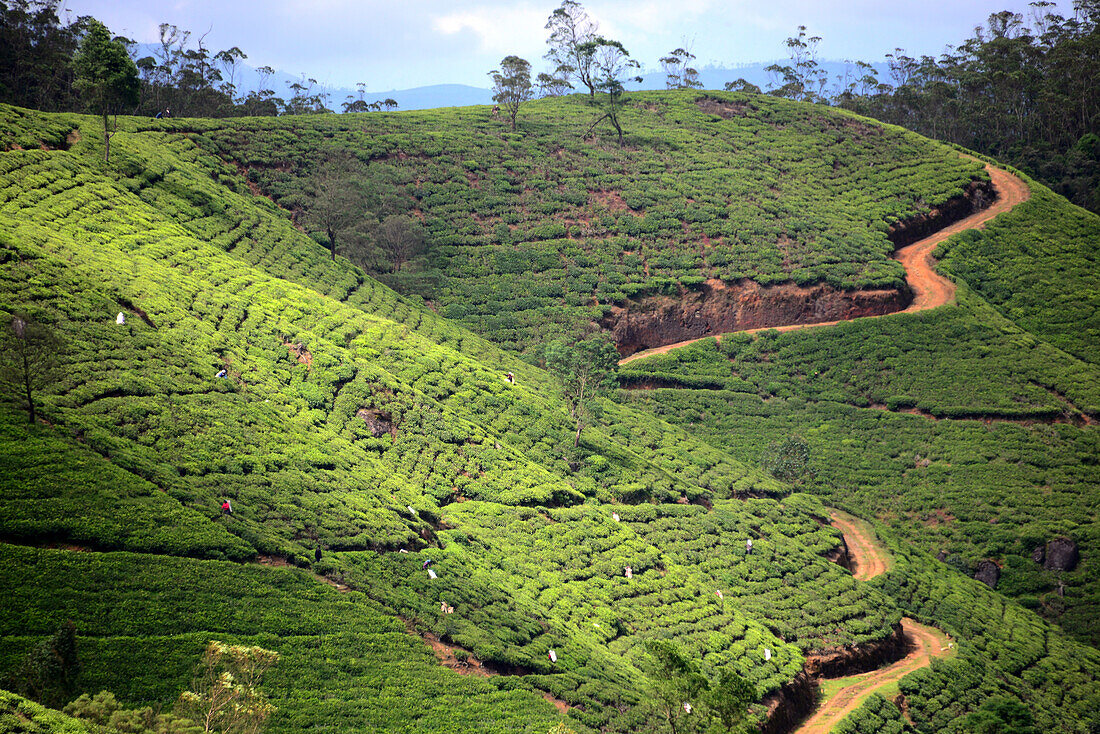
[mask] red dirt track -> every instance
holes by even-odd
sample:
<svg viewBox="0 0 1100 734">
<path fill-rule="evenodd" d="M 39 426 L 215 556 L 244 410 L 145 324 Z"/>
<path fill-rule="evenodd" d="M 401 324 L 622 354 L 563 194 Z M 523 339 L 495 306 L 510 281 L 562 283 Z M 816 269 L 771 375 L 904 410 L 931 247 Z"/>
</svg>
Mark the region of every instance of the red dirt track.
<svg viewBox="0 0 1100 734">
<path fill-rule="evenodd" d="M 897 250 L 893 256 L 905 267 L 907 282 L 914 295 L 913 301 L 903 312 L 908 313 L 926 310 L 954 302 L 955 284 L 935 272 L 931 254 L 935 247 L 949 237 L 965 230 L 983 228 L 985 223 L 1028 199 L 1031 194 L 1026 183 L 1013 174 L 986 164 L 985 168 L 992 180 L 997 197 L 991 206 L 968 216 L 914 243 Z M 666 353 L 674 349 L 708 338 L 715 338 L 715 334 L 704 337 L 680 342 L 638 352 L 620 360 L 620 365 L 649 356 Z M 793 324 L 749 330 L 742 333 L 752 333 L 773 329 L 780 331 L 835 325 L 839 320 L 809 324 Z M 863 318 L 879 318 L 879 316 L 869 316 Z"/>
<path fill-rule="evenodd" d="M 903 618 L 901 622 L 904 633 L 911 647 L 906 657 L 884 668 L 852 677 L 850 683 L 819 704 L 813 715 L 794 730 L 794 734 L 827 734 L 847 715 L 858 708 L 868 696 L 899 680 L 909 673 L 930 665 L 933 657 L 945 657 L 950 651 L 943 643 L 945 639 L 941 631 L 920 624 L 908 618 Z"/>
<path fill-rule="evenodd" d="M 794 734 L 826 734 L 846 716 L 859 707 L 868 696 L 889 686 L 911 672 L 930 665 L 932 658 L 946 656 L 951 653 L 949 639 L 940 630 L 920 624 L 909 618 L 902 618 L 901 625 L 910 650 L 904 658 L 877 670 L 846 678 L 847 684 L 819 702 L 813 714 L 794 730 Z M 832 524 L 843 532 L 854 569 L 854 577 L 859 580 L 868 580 L 887 571 L 892 563 L 888 554 L 857 519 L 835 510 L 832 514 Z"/>
</svg>

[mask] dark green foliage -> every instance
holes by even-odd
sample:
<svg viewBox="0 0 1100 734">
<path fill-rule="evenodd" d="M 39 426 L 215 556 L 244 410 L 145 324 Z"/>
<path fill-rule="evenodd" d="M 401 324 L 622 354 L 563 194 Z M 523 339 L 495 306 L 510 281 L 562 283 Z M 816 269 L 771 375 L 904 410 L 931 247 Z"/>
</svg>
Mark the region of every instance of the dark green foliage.
<svg viewBox="0 0 1100 734">
<path fill-rule="evenodd" d="M 844 107 L 988 154 L 1024 169 L 1076 203 L 1100 212 L 1100 161 L 1088 138 L 1096 132 L 1100 111 L 1100 12 L 1092 1 L 1073 3 L 1073 17 L 1063 17 L 1054 3 L 1034 3 L 1026 14 L 1004 10 L 990 14 L 985 25 L 976 27 L 974 36 L 952 46 L 939 57 L 912 58 L 901 49 L 887 55 L 891 78 L 881 85 L 871 65 L 858 62 L 864 75 L 839 93 L 835 101 Z"/>
<path fill-rule="evenodd" d="M 978 711 L 970 713 L 961 723 L 963 731 L 979 734 L 1038 734 L 1039 730 L 1034 725 L 1033 718 L 1028 708 L 1015 699 L 996 697 L 983 702 Z"/>
<path fill-rule="evenodd" d="M 0 548 L 3 588 L 23 590 L 15 608 L 22 611 L 19 619 L 3 617 L 0 669 L 10 669 L 10 661 L 48 629 L 50 621 L 71 610 L 81 633 L 81 689 L 98 692 L 109 685 L 125 705 L 168 706 L 191 683 L 191 674 L 211 638 L 278 651 L 281 663 L 266 676 L 264 686 L 278 710 L 265 731 L 276 733 L 299 731 L 323 719 L 333 731 L 408 731 L 410 721 L 426 731 L 469 728 L 487 732 L 545 732 L 558 717 L 553 707 L 527 689 L 503 690 L 483 679 L 459 676 L 439 666 L 425 644 L 405 632 L 401 622 L 383 614 L 359 593 L 342 594 L 303 571 L 131 554 L 79 554 L 5 547 Z M 570 722 L 577 732 L 585 730 L 578 722 Z M 64 594 L 50 593 L 64 586 Z"/>
<path fill-rule="evenodd" d="M 55 111 L 71 108 L 72 58 L 77 48 L 82 22 L 63 25 L 59 17 L 60 0 L 41 2 L 33 0 L 8 0 L 0 5 L 0 99 L 7 103 L 35 109 Z"/>
<path fill-rule="evenodd" d="M 1032 186 L 1032 199 L 999 218 L 984 229 L 953 238 L 937 250 L 951 274 L 963 280 L 1005 316 L 1030 333 L 1068 353 L 1095 365 L 1100 364 L 1100 270 L 1096 266 L 1100 253 L 1100 217 L 1071 206 L 1042 187 Z"/>
<path fill-rule="evenodd" d="M 60 625 L 52 636 L 31 648 L 15 668 L 6 676 L 4 685 L 17 693 L 54 708 L 58 708 L 72 698 L 76 691 L 81 668 L 77 647 L 76 628 L 70 619 Z"/>
<path fill-rule="evenodd" d="M 865 223 L 901 213 L 905 186 L 941 203 L 977 171 L 917 139 L 767 98 L 742 119 L 703 112 L 693 95 L 627 98 L 635 156 L 592 145 L 554 152 L 592 110 L 577 98 L 532 104 L 523 140 L 498 130 L 481 110 L 312 121 L 122 121 L 117 175 L 104 176 L 87 135 L 68 150 L 8 150 L 0 155 L 0 308 L 54 313 L 68 343 L 63 378 L 44 392 L 43 411 L 53 426 L 0 430 L 0 455 L 16 491 L 5 497 L 4 532 L 26 544 L 70 543 L 142 553 L 81 553 L 0 546 L 0 583 L 11 603 L 0 617 L 0 670 L 5 672 L 70 616 L 81 632 L 81 691 L 113 690 L 127 707 L 175 701 L 210 638 L 278 651 L 282 660 L 270 677 L 276 733 L 329 724 L 333 730 L 546 730 L 561 719 L 536 690 L 571 704 L 569 725 L 624 732 L 655 726 L 641 671 L 648 640 L 673 639 L 711 685 L 728 669 L 766 697 L 794 679 L 808 654 L 887 639 L 904 611 L 957 634 L 961 654 L 904 689 L 921 732 L 975 711 L 990 694 L 1026 699 L 1039 725 L 1051 727 L 1060 706 L 1074 725 L 1088 726 L 1100 660 L 1038 618 L 933 560 L 895 547 L 896 571 L 868 586 L 825 558 L 841 543 L 821 504 L 748 466 L 770 442 L 801 435 L 812 451 L 815 475 L 804 486 L 838 504 L 884 514 L 908 540 L 949 544 L 965 565 L 972 552 L 1025 560 L 1034 540 L 1054 531 L 1091 544 L 1083 487 L 1093 486 L 1094 433 L 1069 425 L 981 424 L 895 414 L 915 400 L 976 410 L 987 397 L 1033 418 L 1058 400 L 1029 381 L 1059 359 L 1048 384 L 1087 415 L 1095 389 L 1083 364 L 1027 334 L 975 298 L 956 309 L 818 332 L 819 344 L 792 334 L 704 345 L 693 376 L 734 390 L 666 391 L 590 401 L 591 424 L 571 451 L 574 424 L 557 379 L 386 288 L 300 233 L 268 199 L 254 196 L 234 160 L 283 199 L 330 145 L 367 158 L 382 209 L 423 219 L 433 248 L 393 278 L 437 291 L 441 311 L 467 307 L 517 334 L 552 314 L 562 318 L 539 339 L 579 332 L 604 310 L 591 302 L 600 287 L 670 295 L 700 282 L 698 265 L 656 261 L 689 250 L 685 215 L 757 198 L 775 210 L 761 231 L 796 229 L 781 193 L 805 156 L 838 146 L 867 170 L 913 154 L 912 176 L 856 185 L 854 164 L 788 193 L 805 205 L 847 188 L 866 195 L 819 220 L 887 255 L 884 231 Z M 595 210 L 586 181 L 608 184 L 639 207 L 598 226 L 640 226 L 635 240 L 569 236 L 572 215 Z M 6 140 L 55 141 L 94 122 L 2 110 Z M 973 354 L 943 366 L 962 398 L 903 364 L 890 339 L 930 363 L 950 355 L 949 343 L 927 338 L 953 324 Z M 451 674 L 407 628 L 435 635 L 504 674 L 488 680 Z M 739 195 L 716 154 L 739 166 L 763 150 L 777 161 Z M 591 279 L 633 243 L 649 250 L 630 263 L 632 279 Z M 1066 578 L 1071 612 L 1086 616 L 1089 565 Z M 310 567 L 317 546 L 326 550 L 311 568 L 349 590 L 342 595 L 305 570 L 225 563 L 219 557 Z M 1004 573 L 1022 596 L 1051 593 L 1036 573 Z M 494 246 L 471 213 L 492 199 Z M 965 394 L 983 368 L 980 345 L 994 367 L 983 393 Z M 955 515 L 938 530 L 920 523 L 950 502 Z M 565 268 L 591 284 L 579 290 L 546 275 Z M 881 393 L 895 411 L 854 407 Z M 1026 341 L 1031 350 L 1011 364 L 1002 353 Z M 533 211 L 560 198 L 566 218 Z M 894 371 L 883 387 L 871 366 L 888 362 Z M 547 181 L 544 200 L 526 190 L 526 181 Z M 480 302 L 463 289 L 484 275 Z M 234 500 L 231 518 L 217 512 L 222 497 Z M 531 319 L 522 323 L 511 305 L 522 301 Z M 741 97 L 716 100 L 728 114 Z M 462 277 L 440 276 L 444 261 Z"/>
<path fill-rule="evenodd" d="M 728 668 L 722 668 L 711 682 L 710 687 L 704 697 L 706 706 L 724 730 L 728 732 L 736 731 L 745 719 L 747 706 L 758 698 L 755 689 L 747 680 Z"/>
<path fill-rule="evenodd" d="M 619 355 L 612 340 L 608 336 L 600 334 L 571 344 L 563 341 L 557 341 L 547 345 L 544 358 L 547 369 L 559 377 L 563 385 L 563 393 L 568 403 L 571 415 L 576 422 L 575 448 L 579 446 L 583 424 L 590 412 L 590 406 L 595 399 L 614 385 Z"/>
<path fill-rule="evenodd" d="M 101 691 L 93 696 L 85 693 L 65 706 L 63 713 L 96 727 L 102 727 L 127 734 L 200 734 L 205 730 L 188 719 L 182 719 L 170 714 L 157 714 L 151 706 L 135 709 L 125 709 L 110 691 Z"/>
<path fill-rule="evenodd" d="M 0 385 L 4 390 L 5 394 L 23 402 L 28 414 L 29 421 L 32 425 L 36 423 L 36 394 L 58 378 L 59 353 L 63 347 L 53 330 L 47 325 L 36 321 L 23 314 L 16 314 L 4 319 L 4 327 L 0 334 Z"/>
<path fill-rule="evenodd" d="M 0 731 L 24 734 L 89 734 L 98 730 L 86 722 L 63 714 L 56 710 L 48 708 L 8 691 L 0 690 Z"/>
<path fill-rule="evenodd" d="M 895 545 L 890 549 L 898 565 L 874 584 L 901 604 L 910 614 L 925 619 L 935 619 L 957 639 L 958 657 L 933 663 L 931 667 L 916 671 L 899 683 L 918 732 L 963 731 L 964 714 L 979 709 L 990 697 L 1007 697 L 1025 704 L 1040 729 L 1088 731 L 1099 724 L 1097 703 L 1100 699 L 1100 680 L 1096 673 L 1100 655 L 1094 647 L 1071 641 L 1034 614 L 1003 598 L 981 583 L 962 576 L 944 566 L 928 563 L 926 558 Z"/>
<path fill-rule="evenodd" d="M 688 708 L 693 703 L 698 706 L 697 698 L 707 689 L 708 681 L 699 671 L 698 666 L 688 659 L 674 642 L 658 639 L 647 642 L 646 649 L 653 661 L 650 685 L 658 708 L 673 732 L 685 730 L 685 720 L 693 722 L 701 716 Z M 686 724 L 692 730 L 697 728 Z"/>
<path fill-rule="evenodd" d="M 878 694 L 872 694 L 858 709 L 848 716 L 832 730 L 836 734 L 900 734 L 913 732 L 912 728 L 905 719 L 900 709 L 893 703 Z"/>
<path fill-rule="evenodd" d="M 713 731 L 734 732 L 747 717 L 747 707 L 756 700 L 756 691 L 750 683 L 728 667 L 720 669 L 711 681 L 702 674 L 697 664 L 688 658 L 677 644 L 669 640 L 655 639 L 645 645 L 651 659 L 651 693 L 659 710 L 673 732 Z"/>
<path fill-rule="evenodd" d="M 136 104 L 138 100 L 139 82 L 136 68 L 122 42 L 111 38 L 109 32 L 103 24 L 93 19 L 88 22 L 88 27 L 73 62 L 74 88 L 90 110 L 103 118 L 105 159 L 109 161 L 111 132 L 108 119 L 109 115 Z"/>
<path fill-rule="evenodd" d="M 493 81 L 493 100 L 504 107 L 507 111 L 513 132 L 516 128 L 516 119 L 521 105 L 530 99 L 532 94 L 532 88 L 530 76 L 530 63 L 519 57 L 512 55 L 501 60 L 500 70 L 494 70 L 488 74 Z"/>
<path fill-rule="evenodd" d="M 768 446 L 760 463 L 778 479 L 787 482 L 797 482 L 808 470 L 810 459 L 810 448 L 806 441 L 799 436 L 791 436 L 781 442 L 774 442 Z"/>
</svg>

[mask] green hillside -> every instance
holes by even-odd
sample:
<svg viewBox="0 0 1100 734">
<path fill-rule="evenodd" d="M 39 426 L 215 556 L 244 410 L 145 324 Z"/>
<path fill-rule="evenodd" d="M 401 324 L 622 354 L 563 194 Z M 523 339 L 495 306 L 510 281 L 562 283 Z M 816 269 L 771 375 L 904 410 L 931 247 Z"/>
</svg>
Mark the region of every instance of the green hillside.
<svg viewBox="0 0 1100 734">
<path fill-rule="evenodd" d="M 59 368 L 39 395 L 41 422 L 31 426 L 14 394 L 0 409 L 0 574 L 9 603 L 0 614 L 0 686 L 12 688 L 23 657 L 67 619 L 77 626 L 83 692 L 111 690 L 128 706 L 171 706 L 211 639 L 268 647 L 282 656 L 265 684 L 277 709 L 271 731 L 547 731 L 561 721 L 575 731 L 660 731 L 667 725 L 652 699 L 655 672 L 646 641 L 675 639 L 708 678 L 733 669 L 756 687 L 752 718 L 792 704 L 807 662 L 888 645 L 903 613 L 953 633 L 961 655 L 902 681 L 916 731 L 940 731 L 996 694 L 1024 701 L 1042 727 L 1079 732 L 1100 724 L 1100 661 L 1092 631 L 1072 627 L 1092 611 L 1096 429 L 1040 420 L 1094 416 L 1100 403 L 1088 350 L 1038 311 L 968 291 L 958 307 L 798 334 L 711 342 L 654 362 L 653 375 L 687 384 L 600 400 L 578 446 L 558 380 L 531 364 L 535 343 L 601 316 L 605 305 L 642 293 L 677 292 L 710 275 L 859 286 L 901 284 L 887 223 L 943 203 L 983 176 L 978 166 L 923 138 L 770 98 L 712 108 L 688 95 L 639 95 L 626 122 L 628 149 L 579 140 L 591 111 L 576 97 L 531 106 L 528 135 L 511 136 L 482 108 L 403 114 L 232 121 L 122 119 L 106 166 L 95 118 L 0 109 L 0 310 L 46 324 L 60 337 Z M 389 280 L 413 294 L 404 297 L 310 239 L 274 201 L 254 193 L 241 168 L 277 200 L 291 196 L 327 147 L 355 148 L 395 197 L 419 178 L 431 250 L 418 266 Z M 1032 540 L 1068 533 L 1082 548 L 1079 570 L 1057 577 L 1004 572 L 1012 602 L 924 553 L 933 537 L 961 559 L 1029 553 Z M 832 561 L 842 542 L 820 500 L 885 520 L 897 563 L 887 576 L 863 583 Z M 793 432 L 812 440 L 816 476 L 793 489 L 760 469 L 761 447 Z M 916 452 L 959 468 L 944 483 L 893 473 Z M 440 665 L 422 637 L 471 656 L 487 677 L 460 674 Z M 904 515 L 943 506 L 960 522 L 941 536 Z M 800 241 L 803 255 L 769 270 L 767 240 Z M 471 222 L 484 204 L 514 229 L 506 242 Z M 701 232 L 731 264 L 684 259 Z M 857 349 L 895 365 L 886 379 L 844 358 Z M 998 430 L 954 418 L 993 414 L 1035 421 Z M 604 223 L 578 239 L 555 228 L 586 216 Z M 635 212 L 595 216 L 606 200 L 612 191 Z M 525 308 L 518 304 L 542 282 L 560 290 Z M 1066 587 L 1062 614 L 1048 610 L 1056 581 Z M 505 188 L 509 179 L 547 183 L 541 192 Z M 798 361 L 827 376 L 808 387 Z M 631 364 L 625 382 L 646 377 L 646 361 Z M 947 421 L 891 412 L 912 405 Z M 747 200 L 767 216 L 728 213 Z M 1027 501 L 1039 485 L 1060 503 Z M 759 232 L 736 240 L 736 228 L 752 219 Z M 71 724 L 34 713 L 45 731 Z M 676 217 L 711 207 L 714 221 Z M 996 533 L 975 534 L 983 513 Z M 651 253 L 627 267 L 626 250 Z M 753 110 L 744 126 L 730 110 Z M 886 715 L 875 698 L 865 716 Z"/>
<path fill-rule="evenodd" d="M 988 179 L 978 163 L 944 154 L 944 148 L 918 136 L 836 111 L 824 116 L 814 108 L 756 94 L 635 93 L 622 116 L 628 136 L 625 148 L 604 138 L 581 140 L 594 113 L 582 96 L 541 100 L 525 105 L 517 133 L 479 107 L 358 117 L 274 118 L 203 124 L 194 140 L 237 165 L 259 190 L 290 207 L 309 207 L 312 178 L 333 152 L 348 152 L 361 162 L 383 210 L 415 214 L 428 232 L 429 251 L 414 267 L 385 277 L 403 292 L 420 294 L 443 313 L 498 343 L 526 352 L 560 332 L 569 333 L 607 314 L 611 305 L 699 288 L 705 278 L 750 279 L 762 285 L 826 283 L 843 289 L 904 286 L 904 271 L 891 257 L 890 228 L 961 196 L 972 181 Z M 387 269 L 367 254 L 368 264 Z"/>
</svg>

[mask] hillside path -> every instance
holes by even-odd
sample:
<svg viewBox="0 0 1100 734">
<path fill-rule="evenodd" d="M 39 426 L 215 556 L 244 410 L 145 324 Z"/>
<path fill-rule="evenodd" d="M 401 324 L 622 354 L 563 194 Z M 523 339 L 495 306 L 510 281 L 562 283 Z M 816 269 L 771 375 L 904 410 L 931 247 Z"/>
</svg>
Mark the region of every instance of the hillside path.
<svg viewBox="0 0 1100 734">
<path fill-rule="evenodd" d="M 831 513 L 832 525 L 841 531 L 844 536 L 853 570 L 853 575 L 857 580 L 866 581 L 884 573 L 891 567 L 892 562 L 886 550 L 877 543 L 869 526 L 852 516 L 834 509 Z"/>
<path fill-rule="evenodd" d="M 966 230 L 983 228 L 986 223 L 1000 214 L 1010 210 L 1030 197 L 1030 190 L 1023 180 L 1007 171 L 985 163 L 985 168 L 991 178 L 997 197 L 993 204 L 935 232 L 927 237 L 895 251 L 894 256 L 905 268 L 906 280 L 914 295 L 913 301 L 902 313 L 918 312 L 954 302 L 955 284 L 935 272 L 931 252 L 945 239 Z M 720 339 L 720 335 L 711 335 L 641 351 L 619 360 L 619 366 L 635 360 L 669 351 L 708 338 Z M 841 321 L 828 321 L 809 324 L 791 324 L 747 330 L 739 333 L 753 333 L 770 330 L 785 331 L 805 328 L 836 325 Z M 868 316 L 862 318 L 878 318 L 881 316 Z"/>
<path fill-rule="evenodd" d="M 844 686 L 821 701 L 812 715 L 794 730 L 794 734 L 827 734 L 847 715 L 858 708 L 868 696 L 895 683 L 909 673 L 930 665 L 933 658 L 946 656 L 952 651 L 948 638 L 940 630 L 920 624 L 909 618 L 903 618 L 900 623 L 910 647 L 909 653 L 902 659 L 884 668 L 854 676 L 846 677 Z"/>
<path fill-rule="evenodd" d="M 818 704 L 813 714 L 794 730 L 794 734 L 826 734 L 846 716 L 860 706 L 867 697 L 895 683 L 909 673 L 929 665 L 933 657 L 944 657 L 952 652 L 952 644 L 947 636 L 938 629 L 920 624 L 909 618 L 903 618 L 900 623 L 910 651 L 904 658 L 877 670 L 843 678 L 844 684 L 824 697 Z M 893 563 L 885 549 L 877 543 L 868 524 L 852 516 L 834 509 L 831 513 L 832 525 L 842 531 L 854 567 L 853 574 L 857 580 L 867 580 L 886 572 Z"/>
</svg>

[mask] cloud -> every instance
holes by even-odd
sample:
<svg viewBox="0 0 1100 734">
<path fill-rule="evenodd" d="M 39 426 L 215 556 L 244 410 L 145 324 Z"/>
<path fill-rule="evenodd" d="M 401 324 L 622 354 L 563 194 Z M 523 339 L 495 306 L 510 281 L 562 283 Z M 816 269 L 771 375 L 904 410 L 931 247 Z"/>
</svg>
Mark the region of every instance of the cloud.
<svg viewBox="0 0 1100 734">
<path fill-rule="evenodd" d="M 543 8 L 524 3 L 517 5 L 493 6 L 485 5 L 468 8 L 433 17 L 431 22 L 433 30 L 444 35 L 451 36 L 466 32 L 473 34 L 478 43 L 478 52 L 496 54 L 538 55 L 545 41 L 546 32 L 544 26 L 549 12 Z"/>
</svg>

